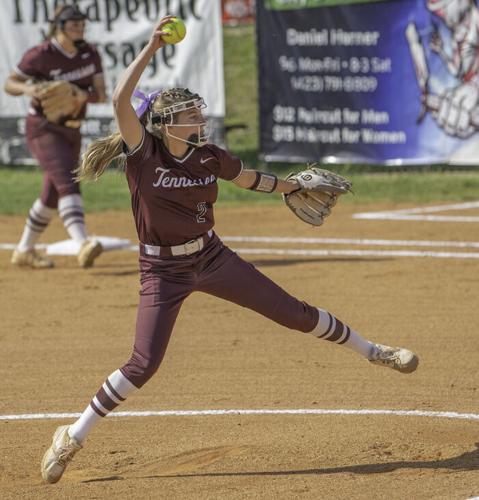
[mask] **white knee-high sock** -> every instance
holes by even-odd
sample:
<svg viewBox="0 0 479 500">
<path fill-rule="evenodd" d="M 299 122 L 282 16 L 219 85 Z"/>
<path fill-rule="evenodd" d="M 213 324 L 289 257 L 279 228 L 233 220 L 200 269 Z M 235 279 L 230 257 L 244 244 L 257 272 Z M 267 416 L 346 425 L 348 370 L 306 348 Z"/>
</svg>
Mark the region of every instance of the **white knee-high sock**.
<svg viewBox="0 0 479 500">
<path fill-rule="evenodd" d="M 107 378 L 101 387 L 77 421 L 70 426 L 68 432 L 70 437 L 81 443 L 83 442 L 90 431 L 99 421 L 126 399 L 129 394 L 137 389 L 122 373 L 119 368 Z"/>
<path fill-rule="evenodd" d="M 85 225 L 84 216 L 84 207 L 82 198 L 80 194 L 70 194 L 59 199 L 58 206 L 59 214 L 68 233 L 72 239 L 82 244 L 88 237 Z"/>
<path fill-rule="evenodd" d="M 36 199 L 29 212 L 21 238 L 17 248 L 19 251 L 24 252 L 33 249 L 35 244 L 52 219 L 55 210 L 44 205 L 40 199 Z"/>
<path fill-rule="evenodd" d="M 340 344 L 351 349 L 360 354 L 368 359 L 372 357 L 376 349 L 375 344 L 365 339 L 327 311 L 318 308 L 319 314 L 319 318 L 318 323 L 314 329 L 310 333 L 318 338 Z"/>
</svg>

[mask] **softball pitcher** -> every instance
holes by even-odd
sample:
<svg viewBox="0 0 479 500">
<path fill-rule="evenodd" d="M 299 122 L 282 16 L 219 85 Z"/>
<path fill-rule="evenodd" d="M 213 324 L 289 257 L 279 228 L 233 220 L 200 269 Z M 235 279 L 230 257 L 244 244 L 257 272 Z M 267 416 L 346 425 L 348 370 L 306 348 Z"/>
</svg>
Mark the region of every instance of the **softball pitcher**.
<svg viewBox="0 0 479 500">
<path fill-rule="evenodd" d="M 32 98 L 26 123 L 26 135 L 28 148 L 43 169 L 43 186 L 41 194 L 30 209 L 20 241 L 12 256 L 11 262 L 15 265 L 36 268 L 52 268 L 54 263 L 34 250 L 36 243 L 57 210 L 70 237 L 80 244 L 78 260 L 80 267 L 89 267 L 102 251 L 101 243 L 89 238 L 85 227 L 83 203 L 79 185 L 74 179 L 73 171 L 78 167 L 81 142 L 80 126 L 85 115 L 87 103 L 106 102 L 105 88 L 100 57 L 96 49 L 83 40 L 86 16 L 75 6 L 65 5 L 57 8 L 46 41 L 28 50 L 5 83 L 5 91 L 13 96 L 26 95 Z"/>
<path fill-rule="evenodd" d="M 137 115 L 130 102 L 136 85 L 150 58 L 164 45 L 162 28 L 171 17 L 166 17 L 156 27 L 148 44 L 127 69 L 118 84 L 113 97 L 115 114 L 120 132 L 90 145 L 80 166 L 80 178 L 97 178 L 113 159 L 124 153 L 126 157 L 126 175 L 131 194 L 132 209 L 139 238 L 141 287 L 134 346 L 130 359 L 120 368 L 109 375 L 78 420 L 71 425 L 58 427 L 41 464 L 42 477 L 49 483 L 57 483 L 75 453 L 82 448 L 85 439 L 93 426 L 151 378 L 162 362 L 176 319 L 184 300 L 194 291 L 205 292 L 251 309 L 284 326 L 348 347 L 373 363 L 405 373 L 415 371 L 419 359 L 411 352 L 402 348 L 393 348 L 368 341 L 327 311 L 312 306 L 293 297 L 224 245 L 214 231 L 213 207 L 218 193 L 217 178 L 234 182 L 237 186 L 267 193 L 289 193 L 299 188 L 298 182 L 281 180 L 272 175 L 244 169 L 241 161 L 215 145 L 206 142 L 205 123 L 202 110 L 205 106 L 202 97 L 183 88 L 172 89 L 146 97 Z"/>
</svg>

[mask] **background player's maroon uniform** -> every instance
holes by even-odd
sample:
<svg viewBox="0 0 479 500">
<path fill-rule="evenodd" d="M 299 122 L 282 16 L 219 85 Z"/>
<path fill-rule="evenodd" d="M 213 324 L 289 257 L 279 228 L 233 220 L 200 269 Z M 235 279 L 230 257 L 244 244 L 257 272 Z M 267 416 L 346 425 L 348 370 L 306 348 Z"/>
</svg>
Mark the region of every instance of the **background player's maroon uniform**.
<svg viewBox="0 0 479 500">
<path fill-rule="evenodd" d="M 84 43 L 79 46 L 76 54 L 72 55 L 66 52 L 57 40 L 53 38 L 28 50 L 14 70 L 21 76 L 30 78 L 38 82 L 42 81 L 65 80 L 78 86 L 83 90 L 90 90 L 93 86 L 93 77 L 103 72 L 100 56 L 92 45 Z M 40 103 L 34 98 L 30 114 L 42 115 Z M 86 110 L 85 104 L 76 118 L 84 118 Z M 69 117 L 65 117 L 64 121 L 68 121 Z"/>
<path fill-rule="evenodd" d="M 56 213 L 60 216 L 67 232 L 78 246 L 77 260 L 81 268 L 91 267 L 104 248 L 96 238 L 89 238 L 84 219 L 84 205 L 74 171 L 78 168 L 81 145 L 81 124 L 86 112 L 86 103 L 106 102 L 105 87 L 100 57 L 95 48 L 84 41 L 87 16 L 73 4 L 57 5 L 50 23 L 47 40 L 27 50 L 5 82 L 5 91 L 12 96 L 31 96 L 31 101 L 26 122 L 26 137 L 28 148 L 43 169 L 43 185 L 40 197 L 34 201 L 28 213 L 20 240 L 12 255 L 11 262 L 15 266 L 46 269 L 54 267 L 54 262 L 36 251 L 36 244 Z"/>
<path fill-rule="evenodd" d="M 65 117 L 60 125 L 48 122 L 42 113 L 41 106 L 37 99 L 32 99 L 26 126 L 27 143 L 30 151 L 44 170 L 44 182 L 40 199 L 47 207 L 56 208 L 59 197 L 80 193 L 79 184 L 74 181 L 74 176 L 72 172 L 78 165 L 81 146 L 81 136 L 79 128 L 73 128 L 62 125 L 73 117 Z M 102 66 L 99 54 L 93 46 L 85 43 L 81 45 L 75 55 L 68 54 L 54 37 L 28 50 L 14 70 L 20 76 L 37 81 L 66 80 L 87 91 L 93 87 L 94 76 L 102 73 Z M 79 126 L 79 120 L 85 116 L 86 108 L 86 103 L 75 120 Z"/>
</svg>

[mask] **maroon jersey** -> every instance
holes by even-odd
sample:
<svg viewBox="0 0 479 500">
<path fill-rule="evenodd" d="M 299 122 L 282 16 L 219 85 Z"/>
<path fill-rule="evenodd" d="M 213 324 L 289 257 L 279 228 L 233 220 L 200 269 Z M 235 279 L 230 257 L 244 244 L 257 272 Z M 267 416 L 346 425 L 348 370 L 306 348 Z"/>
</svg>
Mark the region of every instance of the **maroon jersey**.
<svg viewBox="0 0 479 500">
<path fill-rule="evenodd" d="M 218 192 L 217 179 L 233 180 L 242 172 L 242 161 L 212 143 L 198 148 L 191 148 L 182 159 L 171 155 L 161 140 L 145 130 L 142 141 L 136 149 L 127 153 L 127 161 L 126 174 L 131 194 L 132 207 L 139 239 L 142 243 L 161 246 L 171 246 L 181 244 L 198 237 L 214 227 L 213 205 L 217 198 Z"/>
<path fill-rule="evenodd" d="M 77 85 L 84 90 L 89 90 L 93 85 L 93 76 L 102 73 L 102 64 L 99 54 L 93 46 L 85 43 L 80 47 L 75 55 L 68 54 L 54 38 L 42 43 L 30 49 L 24 54 L 22 59 L 15 69 L 15 72 L 21 76 L 38 81 L 66 80 Z M 40 103 L 35 98 L 32 102 L 33 113 L 37 114 L 42 114 Z M 84 106 L 77 118 L 84 118 L 86 111 L 86 102 Z"/>
</svg>

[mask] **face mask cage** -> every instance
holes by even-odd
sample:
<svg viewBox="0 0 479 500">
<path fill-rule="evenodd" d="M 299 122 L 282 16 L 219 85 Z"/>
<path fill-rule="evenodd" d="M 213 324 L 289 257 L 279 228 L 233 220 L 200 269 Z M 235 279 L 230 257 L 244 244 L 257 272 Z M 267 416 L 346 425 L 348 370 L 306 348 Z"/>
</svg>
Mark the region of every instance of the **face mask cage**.
<svg viewBox="0 0 479 500">
<path fill-rule="evenodd" d="M 150 118 L 153 129 L 161 126 L 165 126 L 166 135 L 175 139 L 186 143 L 195 147 L 199 147 L 207 143 L 210 135 L 210 129 L 206 121 L 198 123 L 184 124 L 174 124 L 174 114 L 191 109 L 196 109 L 201 110 L 207 107 L 202 97 L 185 101 L 176 103 L 164 108 L 157 112 L 152 112 Z M 177 127 L 196 127 L 197 132 L 192 134 L 189 138 L 185 139 L 172 134 L 168 128 L 172 126 Z"/>
</svg>

